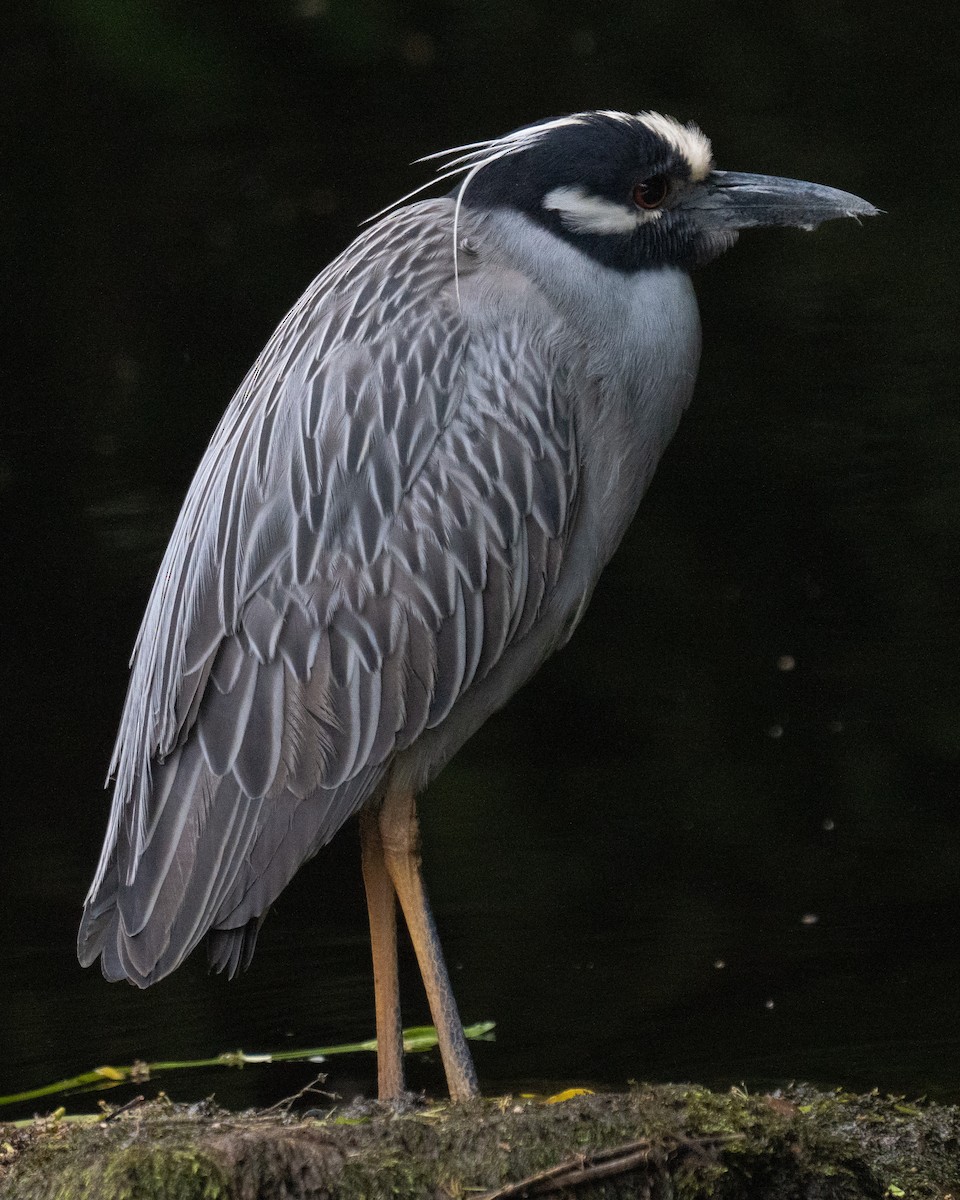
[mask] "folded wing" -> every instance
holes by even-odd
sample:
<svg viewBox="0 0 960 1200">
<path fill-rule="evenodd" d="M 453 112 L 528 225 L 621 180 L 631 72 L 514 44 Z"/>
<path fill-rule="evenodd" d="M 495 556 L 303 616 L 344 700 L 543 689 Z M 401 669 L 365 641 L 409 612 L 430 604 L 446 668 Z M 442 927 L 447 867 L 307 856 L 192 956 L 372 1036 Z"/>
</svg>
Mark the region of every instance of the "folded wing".
<svg viewBox="0 0 960 1200">
<path fill-rule="evenodd" d="M 556 583 L 577 503 L 577 444 L 563 375 L 548 349 L 517 328 L 472 335 L 453 295 L 452 203 L 442 199 L 402 209 L 368 232 L 320 276 L 280 326 L 229 407 L 200 465 L 165 556 L 139 635 L 112 768 L 117 780 L 106 843 L 80 926 L 79 955 L 86 965 L 100 955 L 106 977 L 147 985 L 173 970 L 209 931 L 214 965 L 232 972 L 250 956 L 265 911 L 293 875 L 375 791 L 396 754 L 445 721 L 457 703 L 535 623 Z"/>
</svg>

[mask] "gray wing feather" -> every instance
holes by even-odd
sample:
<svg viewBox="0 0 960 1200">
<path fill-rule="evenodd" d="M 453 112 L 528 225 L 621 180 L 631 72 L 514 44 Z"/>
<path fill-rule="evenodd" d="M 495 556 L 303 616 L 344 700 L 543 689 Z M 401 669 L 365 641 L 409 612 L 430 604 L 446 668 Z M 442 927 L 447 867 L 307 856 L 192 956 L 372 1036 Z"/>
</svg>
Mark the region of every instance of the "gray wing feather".
<svg viewBox="0 0 960 1200">
<path fill-rule="evenodd" d="M 226 412 L 194 479 L 154 588 L 134 652 L 131 682 L 112 765 L 116 783 L 110 828 L 79 936 L 82 962 L 101 955 L 104 974 L 146 985 L 172 970 L 209 930 L 213 965 L 231 972 L 250 957 L 263 914 L 295 872 L 374 793 L 393 756 L 445 721 L 462 695 L 493 668 L 509 644 L 530 630 L 555 584 L 576 506 L 577 444 L 550 352 L 519 332 L 471 338 L 452 296 L 451 203 L 436 200 L 399 211 L 364 235 L 320 276 L 280 326 Z"/>
</svg>

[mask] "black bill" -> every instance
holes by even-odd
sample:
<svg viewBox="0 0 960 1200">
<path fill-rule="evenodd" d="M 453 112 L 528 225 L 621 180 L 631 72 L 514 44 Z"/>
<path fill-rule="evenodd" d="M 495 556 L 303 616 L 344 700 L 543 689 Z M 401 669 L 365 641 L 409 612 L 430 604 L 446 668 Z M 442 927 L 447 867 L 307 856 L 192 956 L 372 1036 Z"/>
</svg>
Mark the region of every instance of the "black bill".
<svg viewBox="0 0 960 1200">
<path fill-rule="evenodd" d="M 705 214 L 711 227 L 734 230 L 758 226 L 795 226 L 811 229 L 828 220 L 846 217 L 876 216 L 880 210 L 861 198 L 834 188 L 793 179 L 734 172 L 712 171 L 685 204 L 687 210 Z"/>
</svg>

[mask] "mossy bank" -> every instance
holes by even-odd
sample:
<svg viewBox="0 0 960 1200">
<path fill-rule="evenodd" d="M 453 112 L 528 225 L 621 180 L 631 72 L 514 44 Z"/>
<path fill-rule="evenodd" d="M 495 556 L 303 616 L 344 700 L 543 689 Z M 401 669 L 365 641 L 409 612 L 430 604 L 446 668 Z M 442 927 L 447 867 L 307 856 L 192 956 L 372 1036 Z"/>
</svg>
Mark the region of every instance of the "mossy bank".
<svg viewBox="0 0 960 1200">
<path fill-rule="evenodd" d="M 158 1099 L 107 1118 L 39 1120 L 28 1125 L 0 1126 L 0 1200 L 275 1200 L 432 1197 L 466 1200 L 488 1192 L 509 1195 L 575 1194 L 579 1197 L 713 1198 L 756 1197 L 821 1200 L 960 1198 L 960 1109 L 880 1097 L 794 1088 L 767 1095 L 721 1094 L 690 1086 L 640 1086 L 625 1094 L 578 1095 L 557 1104 L 529 1098 L 484 1099 L 460 1106 L 426 1105 L 394 1110 L 379 1106 L 328 1115 L 231 1114 L 208 1105 L 186 1107 Z M 522 1191 L 509 1186 L 530 1179 Z"/>
</svg>

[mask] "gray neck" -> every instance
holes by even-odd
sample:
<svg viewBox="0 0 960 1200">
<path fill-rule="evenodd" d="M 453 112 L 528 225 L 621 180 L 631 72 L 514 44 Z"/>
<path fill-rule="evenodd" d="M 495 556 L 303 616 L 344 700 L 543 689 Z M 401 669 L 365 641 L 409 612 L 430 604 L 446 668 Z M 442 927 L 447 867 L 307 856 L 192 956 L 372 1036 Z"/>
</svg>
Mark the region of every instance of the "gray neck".
<svg viewBox="0 0 960 1200">
<path fill-rule="evenodd" d="M 692 395 L 700 354 L 700 324 L 695 295 L 688 274 L 676 267 L 662 267 L 625 273 L 607 268 L 518 213 L 504 210 L 486 214 L 491 230 L 490 242 L 505 266 L 534 283 L 562 320 L 560 336 L 586 351 L 586 376 L 597 384 L 596 429 L 586 431 L 613 477 L 603 507 L 614 524 L 617 541 L 634 511 Z"/>
<path fill-rule="evenodd" d="M 505 265 L 532 282 L 562 317 L 570 332 L 582 335 L 592 352 L 592 364 L 603 377 L 628 379 L 638 401 L 646 398 L 651 381 L 688 380 L 687 399 L 695 376 L 700 350 L 700 327 L 695 297 L 688 274 L 676 267 L 658 267 L 626 273 L 608 268 L 515 211 L 501 210 L 486 213 L 481 220 L 491 228 L 490 242 Z"/>
</svg>

